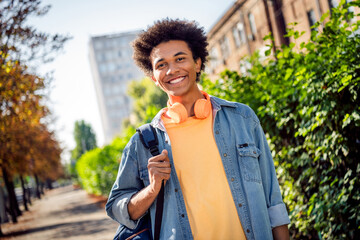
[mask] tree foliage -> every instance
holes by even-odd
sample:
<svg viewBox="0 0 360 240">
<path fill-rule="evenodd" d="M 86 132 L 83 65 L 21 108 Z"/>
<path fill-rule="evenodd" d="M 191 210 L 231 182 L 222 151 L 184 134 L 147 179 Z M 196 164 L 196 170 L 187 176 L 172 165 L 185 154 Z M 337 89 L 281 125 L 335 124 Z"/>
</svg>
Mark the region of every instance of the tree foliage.
<svg viewBox="0 0 360 240">
<path fill-rule="evenodd" d="M 64 44 L 70 37 L 57 34 L 53 35 L 40 31 L 27 23 L 30 17 L 41 17 L 48 13 L 50 9 L 50 5 L 44 6 L 41 5 L 41 0 L 2 0 L 0 3 L 0 51 L 5 54 L 10 55 L 12 59 L 24 61 L 28 64 L 36 62 L 36 63 L 47 62 L 51 61 L 59 50 L 61 50 Z"/>
<path fill-rule="evenodd" d="M 296 239 L 354 239 L 360 235 L 360 165 L 359 161 L 360 149 L 360 101 L 359 97 L 360 65 L 360 46 L 359 23 L 348 9 L 348 5 L 343 0 L 337 9 L 332 9 L 330 20 L 321 27 L 321 23 L 330 15 L 326 13 L 314 27 L 320 29 L 312 32 L 310 41 L 282 46 L 275 54 L 277 59 L 269 59 L 265 62 L 260 62 L 258 54 L 246 59 L 253 65 L 246 76 L 241 76 L 236 72 L 226 71 L 221 74 L 221 79 L 215 82 L 203 78 L 204 89 L 209 93 L 226 99 L 245 103 L 254 109 L 257 113 L 269 140 L 285 202 L 288 208 L 291 220 L 290 228 L 292 237 Z M 302 34 L 289 28 L 287 36 L 296 40 Z M 360 1 L 353 1 L 350 5 L 360 7 Z"/>
<path fill-rule="evenodd" d="M 42 119 L 49 113 L 47 107 L 42 104 L 42 97 L 41 92 L 45 86 L 44 80 L 33 74 L 28 73 L 26 66 L 22 65 L 17 61 L 5 60 L 8 56 L 0 52 L 0 138 L 0 166 L 2 170 L 2 176 L 6 185 L 9 196 L 10 204 L 10 211 L 12 215 L 13 222 L 17 221 L 16 217 L 20 214 L 20 212 L 15 195 L 13 181 L 14 177 L 18 175 L 25 176 L 29 175 L 38 178 L 42 181 L 49 179 L 53 180 L 62 175 L 62 170 L 60 162 L 61 149 L 52 132 L 47 129 L 47 126 L 42 123 Z"/>
<path fill-rule="evenodd" d="M 14 178 L 20 176 L 24 190 L 25 184 L 23 176 L 33 176 L 39 184 L 47 180 L 53 180 L 62 175 L 62 169 L 60 161 L 61 148 L 56 140 L 53 132 L 48 129 L 46 122 L 49 112 L 44 100 L 44 95 L 47 79 L 42 78 L 30 70 L 29 66 L 35 67 L 38 63 L 50 61 L 63 46 L 69 37 L 44 33 L 28 25 L 28 19 L 32 16 L 42 16 L 48 12 L 49 6 L 42 7 L 39 0 L 5 0 L 0 2 L 0 143 L 0 160 L 1 176 L 5 183 L 8 193 L 11 213 L 13 222 L 17 221 L 16 217 L 21 214 L 14 191 Z"/>
</svg>

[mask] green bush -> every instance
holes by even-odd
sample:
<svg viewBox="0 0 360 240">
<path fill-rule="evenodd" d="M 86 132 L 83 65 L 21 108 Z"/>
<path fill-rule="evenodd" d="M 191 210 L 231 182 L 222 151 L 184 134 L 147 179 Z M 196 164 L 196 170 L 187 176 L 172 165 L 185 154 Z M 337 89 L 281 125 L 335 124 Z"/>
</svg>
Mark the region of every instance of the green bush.
<svg viewBox="0 0 360 240">
<path fill-rule="evenodd" d="M 246 76 L 241 76 L 236 72 L 226 71 L 221 74 L 221 78 L 214 83 L 204 77 L 201 84 L 208 93 L 230 100 L 246 103 L 257 113 L 268 138 L 273 155 L 284 200 L 288 208 L 291 221 L 290 227 L 291 235 L 294 239 L 354 239 L 360 235 L 360 165 L 359 160 L 360 152 L 360 109 L 359 92 L 360 70 L 360 50 L 359 21 L 355 21 L 343 0 L 337 9 L 333 9 L 330 20 L 323 25 L 319 22 L 313 27 L 321 30 L 313 31 L 309 42 L 284 46 L 275 53 L 276 59 L 268 59 L 264 64 L 256 54 L 246 60 L 253 65 Z M 287 36 L 296 39 L 302 34 L 289 28 Z M 360 1 L 352 1 L 351 6 L 360 7 Z M 329 16 L 327 14 L 322 17 L 321 22 Z"/>
<path fill-rule="evenodd" d="M 102 148 L 97 148 L 87 152 L 81 156 L 81 158 L 76 162 L 76 167 L 82 187 L 88 192 L 94 194 L 107 196 L 109 193 L 114 182 L 116 178 L 122 151 L 130 138 L 126 136 L 122 138 L 115 138 L 111 144 L 107 145 Z M 131 136 L 136 131 L 132 128 L 127 128 L 128 133 L 127 136 Z"/>
</svg>

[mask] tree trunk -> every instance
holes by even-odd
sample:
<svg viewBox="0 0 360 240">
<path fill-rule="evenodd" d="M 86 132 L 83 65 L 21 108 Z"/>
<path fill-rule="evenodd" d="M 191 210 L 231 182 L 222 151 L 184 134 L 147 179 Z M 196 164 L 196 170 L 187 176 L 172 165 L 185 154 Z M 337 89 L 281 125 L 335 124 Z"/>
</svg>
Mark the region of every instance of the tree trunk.
<svg viewBox="0 0 360 240">
<path fill-rule="evenodd" d="M 28 202 L 31 206 L 32 205 L 31 198 L 31 187 L 28 187 L 27 191 L 25 192 L 27 192 L 27 196 Z"/>
<path fill-rule="evenodd" d="M 54 189 L 53 188 L 52 184 L 52 180 L 48 179 L 46 181 L 46 187 L 50 190 Z"/>
<path fill-rule="evenodd" d="M 23 197 L 22 195 L 23 199 L 23 202 L 25 211 L 26 211 L 30 210 L 28 209 L 27 200 L 27 189 L 25 187 L 24 180 L 22 175 L 20 175 L 21 187 L 22 187 Z"/>
<path fill-rule="evenodd" d="M 40 182 L 40 194 L 43 195 L 44 195 L 44 182 Z"/>
<path fill-rule="evenodd" d="M 9 180 L 7 171 L 6 170 L 4 167 L 2 167 L 3 177 L 8 194 L 8 199 L 10 207 L 9 208 L 9 212 L 12 218 L 12 222 L 15 223 L 17 223 L 17 216 L 21 215 L 21 213 L 20 210 L 19 210 L 17 201 L 14 189 L 14 186 L 11 180 Z M 20 211 L 18 213 L 17 209 Z M 20 212 L 20 214 L 17 214 L 19 213 Z"/>
<path fill-rule="evenodd" d="M 37 175 L 36 174 L 34 175 L 36 184 L 35 190 L 36 196 L 38 199 L 41 199 L 40 191 L 39 180 Z"/>
</svg>

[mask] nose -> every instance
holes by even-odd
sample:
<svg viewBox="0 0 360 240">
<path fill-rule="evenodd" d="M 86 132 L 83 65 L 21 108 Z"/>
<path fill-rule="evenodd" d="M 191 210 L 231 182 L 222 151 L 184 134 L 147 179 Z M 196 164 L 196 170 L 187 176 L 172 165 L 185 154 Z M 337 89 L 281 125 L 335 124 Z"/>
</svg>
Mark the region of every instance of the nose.
<svg viewBox="0 0 360 240">
<path fill-rule="evenodd" d="M 179 71 L 178 66 L 174 63 L 169 63 L 167 72 L 166 73 L 167 75 L 171 75 Z"/>
</svg>

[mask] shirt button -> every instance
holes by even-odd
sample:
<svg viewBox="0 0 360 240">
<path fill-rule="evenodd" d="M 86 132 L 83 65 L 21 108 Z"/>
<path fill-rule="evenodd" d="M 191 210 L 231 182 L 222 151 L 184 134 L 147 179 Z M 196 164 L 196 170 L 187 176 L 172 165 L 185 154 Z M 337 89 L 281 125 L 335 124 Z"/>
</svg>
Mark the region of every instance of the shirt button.
<svg viewBox="0 0 360 240">
<path fill-rule="evenodd" d="M 214 132 L 217 134 L 219 134 L 219 131 Z"/>
<path fill-rule="evenodd" d="M 245 230 L 248 232 L 246 233 L 250 233 L 250 230 L 249 229 Z"/>
<path fill-rule="evenodd" d="M 256 151 L 253 151 L 254 154 L 256 154 Z"/>
<path fill-rule="evenodd" d="M 184 219 L 185 215 L 184 214 L 181 215 Z"/>
<path fill-rule="evenodd" d="M 240 204 L 238 204 L 239 207 L 243 207 L 242 206 L 241 202 Z"/>
<path fill-rule="evenodd" d="M 225 153 L 222 155 L 225 157 L 228 155 Z"/>
<path fill-rule="evenodd" d="M 235 179 L 233 178 L 231 178 L 232 183 Z"/>
<path fill-rule="evenodd" d="M 175 192 L 178 192 L 178 189 L 175 189 Z"/>
</svg>

